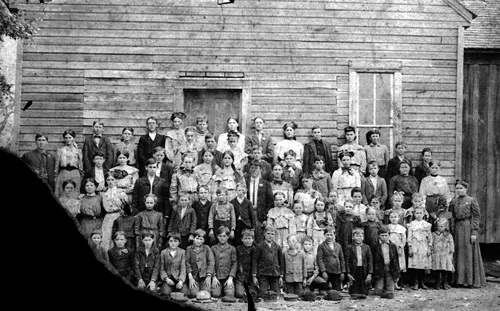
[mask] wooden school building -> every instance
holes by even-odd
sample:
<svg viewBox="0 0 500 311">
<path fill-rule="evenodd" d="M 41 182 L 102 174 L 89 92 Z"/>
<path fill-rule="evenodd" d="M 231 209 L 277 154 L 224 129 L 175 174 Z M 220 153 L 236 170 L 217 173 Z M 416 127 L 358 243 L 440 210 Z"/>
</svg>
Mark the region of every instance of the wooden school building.
<svg viewBox="0 0 500 311">
<path fill-rule="evenodd" d="M 123 127 L 134 127 L 136 136 L 144 134 L 146 117 L 155 116 L 160 120 L 160 133 L 171 128 L 170 115 L 173 111 L 183 111 L 189 116 L 184 125 L 193 125 L 196 114 L 203 113 L 209 115 L 209 129 L 216 134 L 223 132 L 228 117 L 239 116 L 243 134 L 249 133 L 252 117 L 259 116 L 266 120 L 265 128 L 280 140 L 283 134 L 282 125 L 292 120 L 298 124 L 298 140 L 307 143 L 313 125 L 321 125 L 326 140 L 336 148 L 345 142 L 343 130 L 349 124 L 359 128 L 358 143 L 365 145 L 365 132 L 376 127 L 382 131 L 382 142 L 393 150 L 395 141 L 403 140 L 408 143 L 409 156 L 417 165 L 423 147 L 431 147 L 435 158 L 444 162 L 440 173 L 447 178 L 451 188 L 463 169 L 462 160 L 464 28 L 470 27 L 474 15 L 457 0 L 238 0 L 223 5 L 221 0 L 54 0 L 42 8 L 37 0 L 19 1 L 18 6 L 27 11 L 26 15 L 42 18 L 33 45 L 24 45 L 21 68 L 22 80 L 21 103 L 32 100 L 34 105 L 19 114 L 19 153 L 33 149 L 34 133 L 40 131 L 48 134 L 51 150 L 62 146 L 62 132 L 69 127 L 77 131 L 77 142 L 83 142 L 83 134 L 90 134 L 92 122 L 98 118 L 105 123 L 105 133 L 118 142 Z"/>
</svg>

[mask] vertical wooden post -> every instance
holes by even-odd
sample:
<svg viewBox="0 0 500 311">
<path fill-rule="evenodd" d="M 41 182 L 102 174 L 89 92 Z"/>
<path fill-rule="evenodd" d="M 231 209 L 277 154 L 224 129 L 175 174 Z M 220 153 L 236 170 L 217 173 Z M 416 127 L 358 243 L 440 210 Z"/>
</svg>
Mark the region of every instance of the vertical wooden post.
<svg viewBox="0 0 500 311">
<path fill-rule="evenodd" d="M 463 85 L 464 47 L 464 29 L 462 26 L 458 26 L 457 61 L 457 71 L 456 104 L 456 132 L 455 155 L 455 175 L 457 179 L 462 179 L 462 142 L 463 130 L 462 126 L 463 118 Z"/>
<path fill-rule="evenodd" d="M 11 151 L 19 155 L 19 142 L 20 124 L 21 102 L 22 75 L 22 69 L 23 47 L 23 40 L 17 40 L 16 66 L 15 88 L 14 97 L 14 122 L 12 132 L 12 141 L 13 143 Z"/>
</svg>

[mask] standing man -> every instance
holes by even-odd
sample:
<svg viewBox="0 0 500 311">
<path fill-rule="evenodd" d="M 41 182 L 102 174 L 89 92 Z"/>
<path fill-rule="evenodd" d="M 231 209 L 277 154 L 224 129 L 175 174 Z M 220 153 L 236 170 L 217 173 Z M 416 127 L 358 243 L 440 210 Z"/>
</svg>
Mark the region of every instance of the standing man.
<svg viewBox="0 0 500 311">
<path fill-rule="evenodd" d="M 302 167 L 304 176 L 310 177 L 315 168 L 314 166 L 315 158 L 318 156 L 322 156 L 324 159 L 324 170 L 330 175 L 335 171 L 332 158 L 331 145 L 322 138 L 322 130 L 320 126 L 317 125 L 312 128 L 312 140 L 304 146 L 303 163 L 303 167 Z"/>
<path fill-rule="evenodd" d="M 138 155 L 139 173 L 141 177 L 145 175 L 145 168 L 147 165 L 147 159 L 153 158 L 154 148 L 159 146 L 164 148 L 165 144 L 165 136 L 157 133 L 158 123 L 156 117 L 149 117 L 146 121 L 148 133 L 140 137 L 137 151 Z"/>
<path fill-rule="evenodd" d="M 55 178 L 54 172 L 55 170 L 55 164 L 56 158 L 54 154 L 46 150 L 46 146 L 48 142 L 48 138 L 44 134 L 38 133 L 35 136 L 36 149 L 32 151 L 26 153 L 22 156 L 22 160 L 28 165 L 43 182 L 49 186 L 49 189 L 54 190 Z"/>
<path fill-rule="evenodd" d="M 267 214 L 270 209 L 273 208 L 274 202 L 273 194 L 271 185 L 268 181 L 263 179 L 261 175 L 261 160 L 254 160 L 250 167 L 250 176 L 247 176 L 245 181 L 248 189 L 247 192 L 247 197 L 251 202 L 254 209 L 254 214 L 256 215 L 255 230 L 255 237 L 256 243 L 260 243 L 263 239 L 262 230 L 261 226 L 267 219 Z"/>
<path fill-rule="evenodd" d="M 110 169 L 114 161 L 113 156 L 114 155 L 113 146 L 109 138 L 103 135 L 104 123 L 98 120 L 93 122 L 93 134 L 87 136 L 84 142 L 82 153 L 83 153 L 83 168 L 85 172 L 93 168 L 93 157 L 96 152 L 104 153 L 104 162 L 103 167 L 108 170 Z"/>
<path fill-rule="evenodd" d="M 250 159 L 254 160 L 252 153 L 252 147 L 256 145 L 260 146 L 262 149 L 262 159 L 272 164 L 274 157 L 274 151 L 276 142 L 269 133 L 264 133 L 263 129 L 265 121 L 260 117 L 255 117 L 253 120 L 255 132 L 250 135 L 246 136 L 245 141 L 245 153 L 249 154 Z"/>
</svg>

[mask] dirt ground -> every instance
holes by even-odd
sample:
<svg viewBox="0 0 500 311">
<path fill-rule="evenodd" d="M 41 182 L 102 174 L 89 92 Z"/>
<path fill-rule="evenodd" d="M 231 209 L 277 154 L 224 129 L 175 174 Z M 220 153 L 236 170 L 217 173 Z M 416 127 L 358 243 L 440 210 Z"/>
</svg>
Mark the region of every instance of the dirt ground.
<svg viewBox="0 0 500 311">
<path fill-rule="evenodd" d="M 299 301 L 293 302 L 285 301 L 281 299 L 275 302 L 262 302 L 256 303 L 257 310 L 266 311 L 270 310 L 275 311 L 282 311 L 280 310 L 292 311 L 305 310 L 310 311 L 339 310 L 351 311 L 360 310 L 400 311 L 409 309 L 417 311 L 450 310 L 456 311 L 467 310 L 500 310 L 500 283 L 496 283 L 488 282 L 486 287 L 478 289 L 458 288 L 453 288 L 449 290 L 416 290 L 407 289 L 400 291 L 396 291 L 396 297 L 393 299 L 382 299 L 378 296 L 370 295 L 364 300 L 352 300 L 348 297 L 344 297 L 342 301 L 335 301 L 319 300 L 312 302 Z M 241 311 L 249 309 L 246 303 L 224 303 L 219 300 L 218 302 L 202 304 L 189 301 L 183 304 L 190 307 L 205 311 Z"/>
</svg>

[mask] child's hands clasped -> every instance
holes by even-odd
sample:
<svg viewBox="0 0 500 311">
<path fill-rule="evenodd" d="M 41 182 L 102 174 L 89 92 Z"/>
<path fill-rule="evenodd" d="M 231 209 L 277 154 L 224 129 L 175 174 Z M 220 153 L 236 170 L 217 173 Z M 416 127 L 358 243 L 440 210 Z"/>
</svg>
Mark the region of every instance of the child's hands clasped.
<svg viewBox="0 0 500 311">
<path fill-rule="evenodd" d="M 167 277 L 165 281 L 169 286 L 174 286 L 175 284 L 171 279 Z"/>
</svg>

